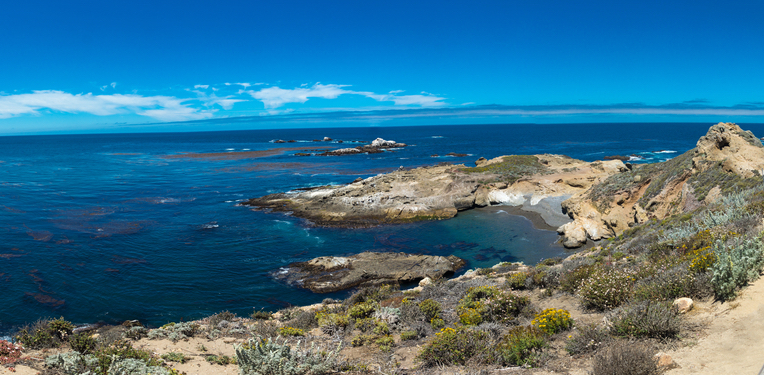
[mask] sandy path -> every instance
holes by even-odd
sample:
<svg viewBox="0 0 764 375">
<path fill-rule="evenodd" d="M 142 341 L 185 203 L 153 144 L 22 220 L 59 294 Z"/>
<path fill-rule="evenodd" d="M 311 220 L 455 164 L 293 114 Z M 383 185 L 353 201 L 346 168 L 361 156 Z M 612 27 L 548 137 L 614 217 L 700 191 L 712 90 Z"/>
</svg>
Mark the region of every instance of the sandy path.
<svg viewBox="0 0 764 375">
<path fill-rule="evenodd" d="M 697 310 L 690 313 L 693 318 L 698 320 L 711 319 L 702 336 L 695 345 L 681 348 L 675 351 L 667 352 L 681 368 L 671 370 L 665 373 L 674 375 L 685 374 L 758 374 L 764 364 L 764 279 L 759 279 L 753 284 L 744 289 L 739 297 L 734 301 L 722 304 L 718 303 L 699 305 Z"/>
</svg>

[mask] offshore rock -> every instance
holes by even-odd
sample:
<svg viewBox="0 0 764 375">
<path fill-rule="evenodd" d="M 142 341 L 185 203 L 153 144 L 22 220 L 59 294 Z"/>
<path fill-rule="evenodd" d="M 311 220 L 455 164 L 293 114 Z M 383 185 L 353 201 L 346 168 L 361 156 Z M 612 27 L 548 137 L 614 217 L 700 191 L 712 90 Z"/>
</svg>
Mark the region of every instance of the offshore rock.
<svg viewBox="0 0 764 375">
<path fill-rule="evenodd" d="M 346 148 L 328 151 L 321 153 L 315 155 L 322 156 L 338 156 L 356 154 L 364 153 L 371 154 L 384 152 L 385 149 L 398 148 L 406 147 L 407 145 L 403 143 L 398 143 L 391 140 L 385 140 L 381 138 L 377 138 L 370 143 L 372 144 L 359 146 L 352 148 Z"/>
<path fill-rule="evenodd" d="M 306 262 L 294 263 L 273 273 L 274 277 L 291 285 L 305 288 L 317 293 L 327 293 L 355 287 L 362 287 L 393 283 L 416 282 L 427 278 L 434 279 L 452 275 L 456 271 L 465 265 L 465 261 L 453 255 L 447 257 L 439 256 L 413 255 L 402 253 L 387 253 L 366 252 L 346 257 L 336 257 L 330 256 L 316 258 Z"/>
</svg>

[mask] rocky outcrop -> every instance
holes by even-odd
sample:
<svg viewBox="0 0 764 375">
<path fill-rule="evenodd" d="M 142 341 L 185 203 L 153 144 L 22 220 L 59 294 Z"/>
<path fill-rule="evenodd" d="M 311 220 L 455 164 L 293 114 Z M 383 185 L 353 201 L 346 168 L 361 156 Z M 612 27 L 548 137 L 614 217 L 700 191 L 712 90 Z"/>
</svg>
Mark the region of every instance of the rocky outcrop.
<svg viewBox="0 0 764 375">
<path fill-rule="evenodd" d="M 562 204 L 564 211 L 575 220 L 557 229 L 562 236 L 565 247 L 577 247 L 585 244 L 588 239 L 595 240 L 616 236 L 631 227 L 653 219 L 661 220 L 672 215 L 691 211 L 743 186 L 761 183 L 764 172 L 764 145 L 750 132 L 744 131 L 737 125 L 730 123 L 719 123 L 711 127 L 706 134 L 698 140 L 695 148 L 667 162 L 644 165 L 636 165 L 628 172 L 612 176 L 600 184 L 595 185 L 584 194 L 570 198 Z"/>
<path fill-rule="evenodd" d="M 476 207 L 499 204 L 534 207 L 552 211 L 548 216 L 567 221 L 556 198 L 576 196 L 585 192 L 588 188 L 612 174 L 628 171 L 621 161 L 589 163 L 557 155 L 536 155 L 532 156 L 511 156 L 492 159 L 480 167 L 468 168 L 462 165 L 445 165 L 402 170 L 372 177 L 341 186 L 327 186 L 284 193 L 279 193 L 249 200 L 241 204 L 262 209 L 291 212 L 295 216 L 305 218 L 318 225 L 327 226 L 364 227 L 382 224 L 401 223 L 422 220 L 445 219 L 453 217 L 460 211 Z"/>
<path fill-rule="evenodd" d="M 407 145 L 403 143 L 398 143 L 391 140 L 385 140 L 381 138 L 377 138 L 368 145 L 364 145 L 351 148 L 344 148 L 315 154 L 321 156 L 339 156 L 364 153 L 371 154 L 384 152 L 386 149 L 407 147 Z"/>
<path fill-rule="evenodd" d="M 385 253 L 365 252 L 360 254 L 344 257 L 336 257 L 330 256 L 316 258 L 306 262 L 294 263 L 273 273 L 274 277 L 291 285 L 305 288 L 317 293 L 327 293 L 355 287 L 363 287 L 391 283 L 400 283 L 415 282 L 425 279 L 435 279 L 451 275 L 466 264 L 463 260 L 453 255 L 448 257 L 438 256 L 416 255 L 401 253 Z"/>
</svg>

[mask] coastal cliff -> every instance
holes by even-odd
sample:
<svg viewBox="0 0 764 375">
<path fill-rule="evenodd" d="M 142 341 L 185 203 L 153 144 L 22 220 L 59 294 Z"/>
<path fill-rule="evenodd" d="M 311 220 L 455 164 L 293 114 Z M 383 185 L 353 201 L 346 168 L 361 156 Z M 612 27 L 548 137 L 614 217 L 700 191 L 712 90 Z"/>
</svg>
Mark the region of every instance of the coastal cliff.
<svg viewBox="0 0 764 375">
<path fill-rule="evenodd" d="M 713 201 L 730 189 L 749 187 L 761 182 L 764 169 L 764 147 L 754 135 L 731 123 L 720 123 L 711 127 L 706 135 L 700 138 L 695 148 L 669 161 L 643 165 L 626 165 L 620 160 L 587 162 L 560 155 L 510 155 L 491 159 L 479 158 L 474 168 L 461 165 L 440 165 L 392 172 L 358 180 L 346 185 L 319 187 L 269 195 L 244 201 L 242 205 L 290 213 L 322 226 L 365 227 L 377 225 L 452 218 L 463 210 L 491 205 L 522 206 L 523 210 L 539 212 L 547 224 L 558 229 L 565 247 L 574 248 L 584 245 L 587 241 L 613 237 L 634 226 L 652 219 L 660 220 L 677 213 L 687 212 Z"/>
</svg>

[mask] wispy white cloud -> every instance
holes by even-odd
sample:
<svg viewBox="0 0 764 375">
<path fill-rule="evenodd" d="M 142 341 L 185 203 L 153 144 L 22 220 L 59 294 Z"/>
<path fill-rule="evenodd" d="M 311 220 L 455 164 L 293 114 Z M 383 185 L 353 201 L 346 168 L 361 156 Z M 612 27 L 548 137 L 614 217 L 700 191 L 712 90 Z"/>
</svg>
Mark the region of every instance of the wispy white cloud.
<svg viewBox="0 0 764 375">
<path fill-rule="evenodd" d="M 266 109 L 274 109 L 289 103 L 305 103 L 310 98 L 315 98 L 334 99 L 341 95 L 355 93 L 352 91 L 342 89 L 348 85 L 340 85 L 332 84 L 324 85 L 317 83 L 309 88 L 284 89 L 277 87 L 271 87 L 262 89 L 258 91 L 247 91 L 252 97 L 263 102 Z"/>
<path fill-rule="evenodd" d="M 208 89 L 209 87 L 209 85 L 196 85 L 195 84 L 194 89 Z"/>
<path fill-rule="evenodd" d="M 389 94 L 393 94 L 393 95 L 404 92 L 406 90 L 392 90 L 394 91 L 390 91 Z"/>
<path fill-rule="evenodd" d="M 202 91 L 194 90 L 192 92 L 196 93 L 199 100 L 207 107 L 211 107 L 215 105 L 220 105 L 224 110 L 228 110 L 232 109 L 234 104 L 240 102 L 244 102 L 247 100 L 241 99 L 233 99 L 235 96 L 231 95 L 223 97 L 219 97 L 214 94 L 215 93 L 208 95 Z"/>
<path fill-rule="evenodd" d="M 85 94 L 73 94 L 61 91 L 51 90 L 42 90 L 24 94 L 4 95 L 0 96 L 0 119 L 14 117 L 22 115 L 39 115 L 45 110 L 69 113 L 86 113 L 99 116 L 134 113 L 138 115 L 150 117 L 162 121 L 180 121 L 212 118 L 213 111 L 194 108 L 186 103 L 189 99 L 181 99 L 170 96 L 143 96 L 132 94 L 95 95 L 91 93 Z"/>
<path fill-rule="evenodd" d="M 290 89 L 283 89 L 276 86 L 263 89 L 256 91 L 251 90 L 247 92 L 254 98 L 262 101 L 266 109 L 270 109 L 277 108 L 289 103 L 305 103 L 311 98 L 335 99 L 341 95 L 361 95 L 382 102 L 392 102 L 396 105 L 405 106 L 437 107 L 447 105 L 443 101 L 446 97 L 439 97 L 431 94 L 423 95 L 395 95 L 404 91 L 400 90 L 391 91 L 389 94 L 377 94 L 372 92 L 362 91 L 356 91 L 345 89 L 348 85 L 326 84 L 317 83 L 310 87 L 304 87 L 304 85 L 298 88 Z"/>
</svg>

